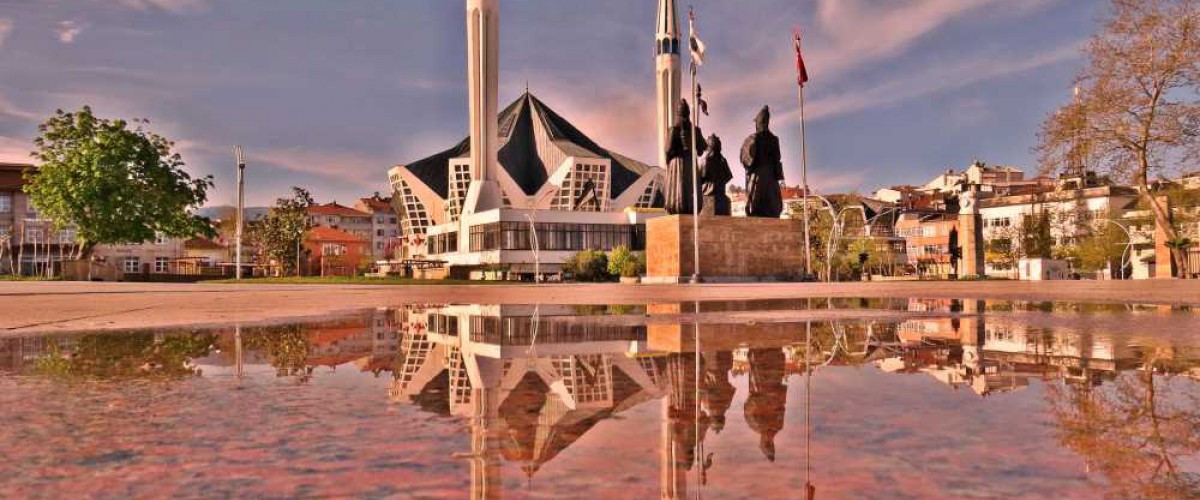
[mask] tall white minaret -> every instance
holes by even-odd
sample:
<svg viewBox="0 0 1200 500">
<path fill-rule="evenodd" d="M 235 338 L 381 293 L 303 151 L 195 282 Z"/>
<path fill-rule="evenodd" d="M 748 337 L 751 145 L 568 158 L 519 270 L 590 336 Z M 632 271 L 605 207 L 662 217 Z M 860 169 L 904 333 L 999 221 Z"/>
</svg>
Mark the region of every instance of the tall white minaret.
<svg viewBox="0 0 1200 500">
<path fill-rule="evenodd" d="M 660 168 L 666 168 L 666 151 L 669 145 L 671 127 L 675 124 L 675 110 L 681 97 L 680 49 L 681 50 L 679 25 L 675 0 L 659 0 L 655 42 L 657 107 L 658 156 Z"/>
<path fill-rule="evenodd" d="M 472 213 L 500 207 L 503 201 L 498 180 L 500 166 L 498 162 L 498 112 L 499 0 L 466 0 L 466 10 L 469 114 L 470 128 L 470 154 L 472 182 L 464 204 L 464 213 Z"/>
</svg>

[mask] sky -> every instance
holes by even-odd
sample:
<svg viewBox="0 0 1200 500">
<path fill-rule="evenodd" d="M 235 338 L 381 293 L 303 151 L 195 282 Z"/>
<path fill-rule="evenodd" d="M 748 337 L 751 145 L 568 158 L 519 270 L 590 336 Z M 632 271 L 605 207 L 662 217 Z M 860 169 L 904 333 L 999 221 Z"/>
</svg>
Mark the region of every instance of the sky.
<svg viewBox="0 0 1200 500">
<path fill-rule="evenodd" d="M 235 197 L 232 146 L 242 144 L 248 153 L 247 194 L 250 204 L 268 204 L 297 185 L 309 188 L 319 201 L 352 204 L 355 198 L 388 191 L 386 170 L 447 149 L 467 135 L 464 1 L 451 0 L 0 0 L 0 161 L 26 161 L 39 124 L 57 109 L 73 110 L 89 104 L 101 117 L 148 118 L 152 130 L 173 140 L 192 173 L 216 178 L 209 205 L 230 204 Z M 947 168 L 963 169 L 975 160 L 1036 169 L 1036 130 L 1047 115 L 1070 99 L 1073 78 L 1083 62 L 1078 51 L 1095 29 L 1107 1 L 1060 0 L 682 0 L 696 9 L 698 33 L 708 46 L 708 59 L 699 76 L 712 112 L 699 125 L 734 146 L 753 131 L 753 117 L 764 104 L 772 107 L 774 131 L 782 140 L 787 181 L 795 185 L 800 179 L 800 130 L 791 29 L 802 25 L 810 82 L 806 90 L 809 180 L 818 192 L 868 192 L 891 184 L 921 184 Z M 654 31 L 656 0 L 500 0 L 500 99 L 506 105 L 528 89 L 602 145 L 648 163 L 654 162 Z"/>
</svg>

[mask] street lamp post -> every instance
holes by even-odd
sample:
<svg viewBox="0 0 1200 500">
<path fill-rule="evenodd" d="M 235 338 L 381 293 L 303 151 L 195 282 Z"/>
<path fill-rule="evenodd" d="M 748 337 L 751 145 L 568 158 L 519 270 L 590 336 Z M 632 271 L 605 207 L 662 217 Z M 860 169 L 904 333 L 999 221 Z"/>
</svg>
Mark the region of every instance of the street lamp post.
<svg viewBox="0 0 1200 500">
<path fill-rule="evenodd" d="M 527 199 L 526 206 L 528 211 L 525 216 L 530 225 L 532 247 L 534 256 L 535 272 L 534 280 L 536 284 L 542 282 L 542 277 L 540 273 L 540 247 L 537 232 L 536 219 L 537 205 L 548 198 L 558 193 L 559 188 L 552 188 L 542 195 Z"/>
<path fill-rule="evenodd" d="M 1121 257 L 1121 274 L 1123 280 L 1124 278 L 1125 269 L 1132 257 L 1131 251 L 1133 240 L 1131 232 L 1123 225 L 1111 219 L 1097 219 L 1097 220 L 1111 224 L 1122 230 L 1127 237 L 1127 241 Z"/>
<path fill-rule="evenodd" d="M 241 280 L 243 275 L 242 262 L 243 233 L 244 229 L 244 172 L 246 167 L 243 148 L 240 146 L 235 146 L 234 151 L 237 167 L 237 215 L 236 235 L 235 280 Z"/>
</svg>

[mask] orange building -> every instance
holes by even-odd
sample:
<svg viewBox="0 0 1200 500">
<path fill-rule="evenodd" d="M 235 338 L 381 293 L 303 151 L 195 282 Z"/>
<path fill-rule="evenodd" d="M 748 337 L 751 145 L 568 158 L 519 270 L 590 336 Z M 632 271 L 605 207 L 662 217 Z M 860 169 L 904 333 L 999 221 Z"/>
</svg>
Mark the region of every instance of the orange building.
<svg viewBox="0 0 1200 500">
<path fill-rule="evenodd" d="M 924 214 L 914 213 L 907 213 L 900 216 L 895 225 L 896 236 L 904 238 L 908 263 L 922 276 L 946 276 L 954 273 L 954 262 L 952 248 L 958 232 L 958 219 L 956 215 L 943 213 Z"/>
<path fill-rule="evenodd" d="M 370 259 L 369 241 L 365 238 L 342 230 L 323 226 L 318 226 L 311 229 L 306 235 L 304 243 L 306 258 L 303 266 L 305 275 L 334 276 L 355 276 L 361 264 Z"/>
</svg>

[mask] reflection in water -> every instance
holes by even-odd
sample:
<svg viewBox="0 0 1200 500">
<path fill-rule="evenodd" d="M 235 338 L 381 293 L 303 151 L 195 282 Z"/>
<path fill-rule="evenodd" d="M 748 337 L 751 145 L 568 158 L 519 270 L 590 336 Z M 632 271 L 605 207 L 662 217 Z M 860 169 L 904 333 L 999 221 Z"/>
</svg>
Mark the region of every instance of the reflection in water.
<svg viewBox="0 0 1200 500">
<path fill-rule="evenodd" d="M 1080 327 L 1031 326 L 1004 311 L 1047 311 L 1047 307 L 976 301 L 853 301 L 787 304 L 792 309 L 862 307 L 928 313 L 900 320 L 852 320 L 806 323 L 764 321 L 730 324 L 692 322 L 684 312 L 754 311 L 781 304 L 668 304 L 646 307 L 645 314 L 564 306 L 419 306 L 370 312 L 320 324 L 242 328 L 212 332 L 94 334 L 0 340 L 0 381 L 5 373 L 64 380 L 180 379 L 226 374 L 255 376 L 255 367 L 269 367 L 270 376 L 310 384 L 323 367 L 390 378 L 388 399 L 435 414 L 460 418 L 469 426 L 469 447 L 454 455 L 469 465 L 469 487 L 474 498 L 499 498 L 512 484 L 504 479 L 507 463 L 516 467 L 528 488 L 541 470 L 607 419 L 657 403 L 659 492 L 662 499 L 700 496 L 715 475 L 736 478 L 749 457 L 707 444 L 728 428 L 737 397 L 743 398 L 741 413 L 755 440 L 740 445 L 754 448 L 758 462 L 773 464 L 781 454 L 801 451 L 780 449 L 780 435 L 804 433 L 804 472 L 781 467 L 775 473 L 798 480 L 779 496 L 792 497 L 802 487 L 811 498 L 815 484 L 836 485 L 836 478 L 813 473 L 823 447 L 838 445 L 838 437 L 814 433 L 812 416 L 837 396 L 815 397 L 825 372 L 873 365 L 879 373 L 924 375 L 952 387 L 990 398 L 1020 391 L 1044 381 L 1044 399 L 1061 445 L 1074 452 L 1113 498 L 1194 496 L 1200 493 L 1197 459 L 1200 441 L 1200 349 L 1194 339 L 1167 339 Z M 789 377 L 803 374 L 803 425 L 788 428 Z M 1051 306 L 1050 312 L 1076 314 L 1081 308 Z M 738 395 L 737 377 L 744 377 L 746 393 Z"/>
</svg>

